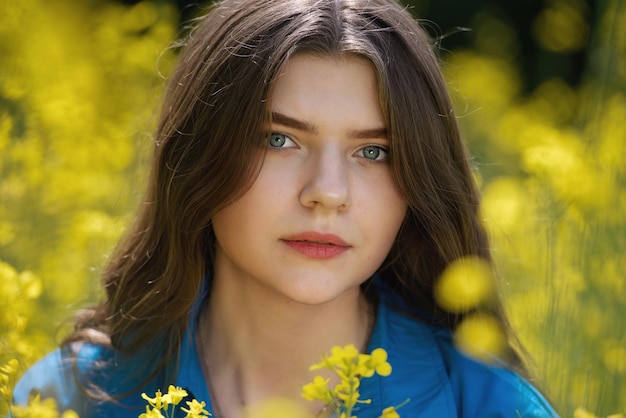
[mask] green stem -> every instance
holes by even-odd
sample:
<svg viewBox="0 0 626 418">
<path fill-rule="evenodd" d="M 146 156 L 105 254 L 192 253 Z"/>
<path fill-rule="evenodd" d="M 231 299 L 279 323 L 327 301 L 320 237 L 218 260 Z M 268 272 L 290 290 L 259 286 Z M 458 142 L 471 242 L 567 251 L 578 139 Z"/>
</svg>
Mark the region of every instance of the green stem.
<svg viewBox="0 0 626 418">
<path fill-rule="evenodd" d="M 348 404 L 346 408 L 346 418 L 352 418 L 352 411 L 354 403 L 351 401 L 355 392 L 355 388 L 354 379 L 349 378 L 350 384 L 349 395 L 348 400 L 349 400 Z"/>
</svg>

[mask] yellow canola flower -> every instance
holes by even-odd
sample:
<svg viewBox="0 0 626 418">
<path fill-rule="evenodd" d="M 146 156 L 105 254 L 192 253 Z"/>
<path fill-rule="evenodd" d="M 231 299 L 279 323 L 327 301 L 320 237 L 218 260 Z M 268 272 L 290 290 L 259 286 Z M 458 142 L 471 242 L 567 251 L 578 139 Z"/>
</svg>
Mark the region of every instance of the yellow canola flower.
<svg viewBox="0 0 626 418">
<path fill-rule="evenodd" d="M 290 399 L 277 397 L 251 406 L 245 409 L 243 416 L 243 418 L 314 418 L 311 414 L 297 402 Z"/>
<path fill-rule="evenodd" d="M 303 386 L 302 391 L 302 395 L 305 399 L 310 401 L 319 400 L 327 404 L 331 404 L 334 400 L 333 396 L 333 392 L 329 389 L 328 385 L 329 379 L 325 379 L 320 376 L 315 376 L 314 381 Z"/>
<path fill-rule="evenodd" d="M 18 279 L 23 295 L 28 299 L 36 299 L 40 297 L 43 291 L 43 285 L 40 279 L 32 272 L 27 270 L 20 273 Z"/>
<path fill-rule="evenodd" d="M 17 375 L 19 363 L 16 359 L 10 359 L 6 364 L 0 367 L 0 397 L 4 398 L 9 399 L 11 398 L 13 382 L 14 382 Z"/>
<path fill-rule="evenodd" d="M 349 344 L 343 347 L 335 346 L 331 349 L 331 356 L 324 356 L 322 362 L 314 365 L 309 368 L 312 370 L 324 368 L 333 370 L 333 368 L 338 367 L 342 368 L 353 364 L 355 358 L 359 357 L 359 352 L 353 344 Z"/>
<path fill-rule="evenodd" d="M 163 396 L 163 401 L 168 405 L 177 405 L 181 402 L 183 398 L 187 397 L 188 395 L 187 391 L 179 387 L 176 387 L 172 385 L 169 385 L 167 394 Z"/>
<path fill-rule="evenodd" d="M 322 362 L 311 366 L 310 370 L 323 369 L 335 370 L 340 375 L 350 376 L 371 377 L 376 373 L 382 376 L 388 376 L 391 372 L 391 366 L 387 361 L 387 352 L 381 348 L 374 349 L 371 354 L 360 354 L 353 344 L 349 344 L 343 347 L 336 346 L 332 348 L 330 356 L 324 356 Z"/>
<path fill-rule="evenodd" d="M 400 417 L 395 407 L 388 407 L 383 410 L 381 415 L 380 418 L 400 418 Z"/>
<path fill-rule="evenodd" d="M 596 415 L 587 411 L 583 408 L 577 408 L 574 412 L 574 418 L 598 418 Z"/>
<path fill-rule="evenodd" d="M 392 370 L 391 365 L 387 361 L 387 353 L 383 348 L 378 348 L 373 350 L 370 356 L 366 361 L 366 366 L 371 370 L 381 376 L 387 376 L 391 374 Z"/>
<path fill-rule="evenodd" d="M 10 283 L 15 282 L 17 278 L 18 274 L 16 269 L 11 265 L 7 263 L 0 260 L 0 276 L 1 282 Z"/>
<path fill-rule="evenodd" d="M 371 403 L 369 399 L 361 400 L 359 390 L 360 380 L 378 374 L 385 377 L 390 374 L 392 370 L 391 366 L 387 361 L 387 352 L 382 348 L 377 348 L 370 354 L 361 354 L 352 343 L 342 347 L 338 346 L 332 347 L 330 355 L 324 355 L 321 362 L 313 365 L 309 370 L 325 369 L 333 371 L 341 380 L 332 390 L 328 388 L 328 381 L 319 376 L 315 377 L 312 383 L 303 386 L 302 395 L 306 400 L 318 400 L 323 402 L 334 410 L 337 416 L 352 417 L 351 413 L 356 403 Z"/>
<path fill-rule="evenodd" d="M 485 260 L 477 257 L 464 257 L 449 264 L 440 277 L 435 285 L 434 292 L 434 296 L 437 304 L 447 311 L 457 313 L 466 312 L 479 306 L 487 301 L 490 297 L 493 291 L 493 283 L 491 267 Z"/>
<path fill-rule="evenodd" d="M 581 2 L 559 0 L 548 2 L 550 6 L 541 11 L 533 23 L 532 29 L 532 33 L 535 40 L 542 48 L 559 53 L 569 53 L 582 49 L 586 43 L 589 31 L 589 25 L 585 18 L 585 12 Z"/>
<path fill-rule="evenodd" d="M 367 404 L 372 401 L 368 399 L 362 400 L 360 398 L 360 393 L 358 390 L 360 383 L 359 379 L 353 378 L 347 382 L 345 381 L 339 384 L 335 387 L 335 391 L 337 394 L 337 398 L 345 405 L 346 409 L 351 409 L 358 403 L 363 403 Z"/>
<path fill-rule="evenodd" d="M 604 343 L 602 349 L 604 363 L 608 370 L 612 370 L 620 374 L 626 373 L 626 340 L 619 341 L 614 339 L 610 339 Z"/>
<path fill-rule="evenodd" d="M 17 360 L 15 359 L 10 359 L 5 365 L 0 367 L 0 372 L 9 376 L 11 376 L 15 375 L 18 369 L 19 364 Z"/>
<path fill-rule="evenodd" d="M 155 408 L 150 409 L 150 407 L 146 405 L 146 412 L 141 414 L 140 414 L 138 418 L 164 418 L 162 414 L 159 409 Z"/>
<path fill-rule="evenodd" d="M 203 408 L 207 405 L 204 401 L 198 402 L 195 398 L 191 402 L 189 401 L 186 402 L 188 408 L 183 407 L 180 409 L 188 414 L 184 418 L 196 418 L 209 417 L 213 415 Z"/>
<path fill-rule="evenodd" d="M 13 406 L 11 410 L 12 416 L 16 418 L 78 418 L 78 414 L 71 410 L 66 411 L 59 415 L 57 404 L 53 398 L 47 398 L 42 401 L 39 393 L 35 396 L 29 398 L 28 405 L 24 406 Z"/>
<path fill-rule="evenodd" d="M 460 350 L 473 357 L 483 361 L 492 362 L 503 355 L 507 345 L 506 337 L 500 324 L 497 319 L 489 315 L 480 313 L 469 316 L 462 321 L 455 331 L 454 336 L 454 340 L 456 345 Z"/>
<path fill-rule="evenodd" d="M 146 412 L 139 415 L 139 418 L 170 418 L 176 416 L 174 413 L 175 407 L 188 395 L 187 391 L 179 387 L 173 385 L 169 385 L 167 394 L 163 395 L 159 388 L 156 393 L 154 398 L 149 397 L 145 392 L 140 396 L 150 404 L 146 406 Z M 181 407 L 182 411 L 187 413 L 185 418 L 198 418 L 211 416 L 211 414 L 203 408 L 207 405 L 204 401 L 200 403 L 195 398 L 190 402 L 186 402 L 188 408 Z M 161 410 L 165 411 L 165 415 L 162 414 Z M 173 407 L 169 409 L 170 404 Z"/>
<path fill-rule="evenodd" d="M 452 93 L 461 106 L 468 104 L 472 107 L 479 102 L 481 106 L 481 113 L 484 117 L 493 116 L 498 113 L 510 103 L 519 94 L 521 83 L 519 73 L 512 64 L 507 60 L 468 50 L 458 50 L 446 60 L 445 68 L 446 78 L 453 83 Z"/>
<path fill-rule="evenodd" d="M 599 418 L 598 416 L 590 412 L 583 408 L 578 407 L 574 412 L 574 418 Z M 618 413 L 616 414 L 612 414 L 607 416 L 606 418 L 625 418 L 625 415 L 622 413 Z"/>
<path fill-rule="evenodd" d="M 519 233 L 526 230 L 532 209 L 529 205 L 529 194 L 528 185 L 518 179 L 511 177 L 500 177 L 489 182 L 484 188 L 481 209 L 481 214 L 484 222 L 493 236 L 501 235 L 510 236 L 515 233 Z"/>
<path fill-rule="evenodd" d="M 154 408 L 158 409 L 158 410 L 167 408 L 167 402 L 164 398 L 160 389 L 156 391 L 156 393 L 154 398 L 150 398 L 146 393 L 142 393 L 141 397 L 145 400 Z"/>
</svg>

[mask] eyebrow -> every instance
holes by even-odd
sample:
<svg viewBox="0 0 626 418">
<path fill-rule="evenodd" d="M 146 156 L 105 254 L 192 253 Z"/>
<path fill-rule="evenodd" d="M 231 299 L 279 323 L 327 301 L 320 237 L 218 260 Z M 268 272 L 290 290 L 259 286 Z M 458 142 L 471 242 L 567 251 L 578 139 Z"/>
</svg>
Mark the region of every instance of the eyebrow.
<svg viewBox="0 0 626 418">
<path fill-rule="evenodd" d="M 299 130 L 304 131 L 311 133 L 318 133 L 319 131 L 316 125 L 293 118 L 278 112 L 273 111 L 271 114 L 273 122 L 292 128 Z"/>
<path fill-rule="evenodd" d="M 318 127 L 316 125 L 296 119 L 278 112 L 271 111 L 272 121 L 278 124 L 295 129 L 315 134 L 319 133 Z M 376 128 L 356 130 L 352 130 L 348 132 L 348 137 L 356 139 L 363 139 L 374 138 L 387 139 L 387 132 L 386 128 L 382 127 L 380 128 Z"/>
</svg>

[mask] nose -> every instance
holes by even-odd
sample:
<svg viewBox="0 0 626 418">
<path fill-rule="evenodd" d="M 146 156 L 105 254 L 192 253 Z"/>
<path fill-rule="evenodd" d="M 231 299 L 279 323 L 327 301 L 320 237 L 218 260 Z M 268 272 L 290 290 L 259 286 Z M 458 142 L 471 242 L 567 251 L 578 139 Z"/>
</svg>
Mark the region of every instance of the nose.
<svg viewBox="0 0 626 418">
<path fill-rule="evenodd" d="M 347 163 L 339 150 L 330 147 L 312 155 L 308 165 L 307 177 L 300 194 L 300 201 L 303 206 L 310 208 L 320 207 L 337 210 L 345 210 L 349 208 L 351 203 L 350 188 Z"/>
</svg>

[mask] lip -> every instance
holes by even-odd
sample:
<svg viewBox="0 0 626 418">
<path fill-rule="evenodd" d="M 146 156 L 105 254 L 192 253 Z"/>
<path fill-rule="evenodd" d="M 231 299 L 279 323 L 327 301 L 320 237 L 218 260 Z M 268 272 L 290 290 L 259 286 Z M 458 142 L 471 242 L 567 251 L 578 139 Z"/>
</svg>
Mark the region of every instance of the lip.
<svg viewBox="0 0 626 418">
<path fill-rule="evenodd" d="M 309 231 L 288 236 L 281 239 L 285 244 L 299 253 L 311 258 L 320 259 L 329 259 L 338 256 L 347 251 L 351 247 L 347 242 L 337 235 L 317 232 L 315 231 Z"/>
</svg>

